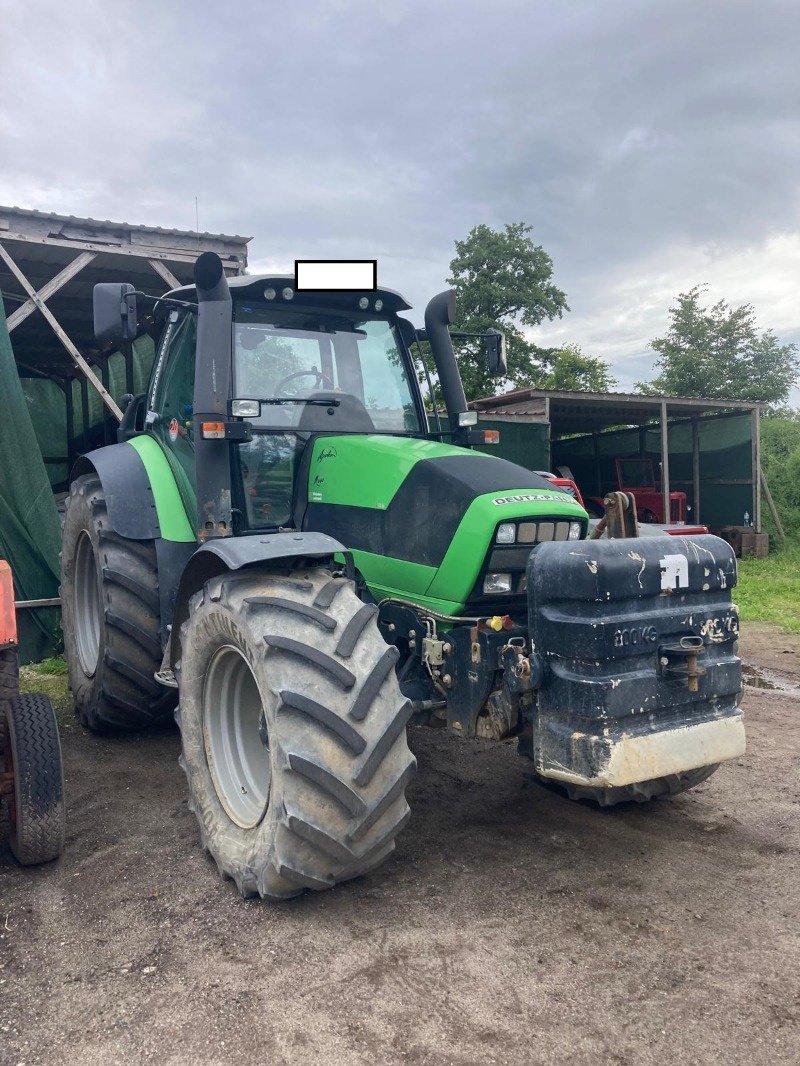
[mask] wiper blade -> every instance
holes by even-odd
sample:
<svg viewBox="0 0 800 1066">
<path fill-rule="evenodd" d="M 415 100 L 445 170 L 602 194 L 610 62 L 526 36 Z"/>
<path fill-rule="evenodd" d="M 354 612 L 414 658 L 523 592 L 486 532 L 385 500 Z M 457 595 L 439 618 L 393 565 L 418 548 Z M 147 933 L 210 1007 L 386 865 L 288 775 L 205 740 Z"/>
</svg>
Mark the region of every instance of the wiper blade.
<svg viewBox="0 0 800 1066">
<path fill-rule="evenodd" d="M 333 399 L 292 397 L 275 397 L 266 399 L 260 399 L 259 402 L 264 405 L 297 404 L 332 407 L 340 406 L 341 401 L 337 399 Z"/>
</svg>

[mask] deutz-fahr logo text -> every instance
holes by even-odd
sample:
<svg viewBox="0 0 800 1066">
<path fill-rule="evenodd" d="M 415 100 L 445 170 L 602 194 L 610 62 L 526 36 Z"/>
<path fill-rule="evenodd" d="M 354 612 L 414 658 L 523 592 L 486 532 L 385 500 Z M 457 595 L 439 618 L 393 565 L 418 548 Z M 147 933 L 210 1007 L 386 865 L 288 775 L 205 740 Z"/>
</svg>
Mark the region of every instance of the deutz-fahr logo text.
<svg viewBox="0 0 800 1066">
<path fill-rule="evenodd" d="M 553 494 L 538 493 L 534 494 L 515 495 L 496 498 L 492 501 L 494 505 L 502 505 L 538 501 L 564 502 L 563 493 L 557 495 Z"/>
</svg>

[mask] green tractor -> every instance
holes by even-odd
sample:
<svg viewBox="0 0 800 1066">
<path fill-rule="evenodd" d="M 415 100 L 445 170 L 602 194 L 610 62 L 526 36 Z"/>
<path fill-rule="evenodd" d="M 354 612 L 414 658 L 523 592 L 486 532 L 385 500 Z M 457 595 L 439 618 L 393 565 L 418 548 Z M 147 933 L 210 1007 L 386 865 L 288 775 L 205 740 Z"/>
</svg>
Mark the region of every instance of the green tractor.
<svg viewBox="0 0 800 1066">
<path fill-rule="evenodd" d="M 206 849 L 243 894 L 282 899 L 362 875 L 387 859 L 410 815 L 405 793 L 416 767 L 405 736 L 409 722 L 445 727 L 463 739 L 515 737 L 537 775 L 573 796 L 607 804 L 682 791 L 744 751 L 732 552 L 716 537 L 588 539 L 589 516 L 575 500 L 526 469 L 472 448 L 479 435 L 460 382 L 449 330 L 456 310 L 452 291 L 432 298 L 419 331 L 403 315 L 409 305 L 393 290 L 302 292 L 290 277 L 225 277 L 219 257 L 207 252 L 197 259 L 194 283 L 157 300 L 146 319 L 161 336 L 147 393 L 129 400 L 116 444 L 84 455 L 74 471 L 63 536 L 62 573 L 63 624 L 70 683 L 81 720 L 90 730 L 138 730 L 177 717 L 190 796 Z M 143 297 L 128 284 L 95 287 L 95 333 L 105 346 L 129 343 L 141 328 Z M 427 340 L 447 413 L 446 430 L 430 431 L 410 346 Z M 501 337 L 486 338 L 495 372 L 504 371 Z"/>
</svg>

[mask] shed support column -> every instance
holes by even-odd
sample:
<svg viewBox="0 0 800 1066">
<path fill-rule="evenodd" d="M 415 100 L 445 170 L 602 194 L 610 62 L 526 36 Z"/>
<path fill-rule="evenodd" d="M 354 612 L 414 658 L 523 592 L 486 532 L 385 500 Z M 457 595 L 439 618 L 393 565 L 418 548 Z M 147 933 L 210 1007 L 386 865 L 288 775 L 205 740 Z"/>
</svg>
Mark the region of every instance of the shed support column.
<svg viewBox="0 0 800 1066">
<path fill-rule="evenodd" d="M 760 408 L 756 407 L 752 412 L 752 427 L 751 431 L 752 441 L 752 470 L 753 502 L 752 521 L 756 532 L 761 532 L 761 467 L 760 444 Z"/>
<path fill-rule="evenodd" d="M 698 420 L 696 417 L 692 419 L 692 459 L 693 481 L 693 501 L 694 513 L 692 519 L 692 525 L 701 522 L 700 511 L 700 458 L 699 427 Z"/>
<path fill-rule="evenodd" d="M 89 364 L 68 336 L 45 303 L 41 299 L 5 247 L 0 242 L 0 255 L 28 295 L 48 322 L 76 365 L 80 368 L 86 380 L 88 380 L 100 395 L 103 401 L 119 422 L 122 418 L 122 412 L 102 383 L 92 370 Z"/>
<path fill-rule="evenodd" d="M 664 522 L 669 523 L 671 519 L 670 504 L 670 482 L 668 440 L 668 414 L 666 401 L 662 401 L 660 417 L 661 449 L 662 473 L 662 488 L 663 500 Z"/>
</svg>

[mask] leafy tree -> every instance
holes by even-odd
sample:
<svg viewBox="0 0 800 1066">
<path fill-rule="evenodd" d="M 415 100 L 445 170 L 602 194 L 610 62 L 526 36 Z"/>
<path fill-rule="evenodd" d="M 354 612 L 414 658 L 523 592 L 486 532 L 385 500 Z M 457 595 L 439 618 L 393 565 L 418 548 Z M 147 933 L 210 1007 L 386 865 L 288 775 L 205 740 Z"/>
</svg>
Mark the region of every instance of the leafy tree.
<svg viewBox="0 0 800 1066">
<path fill-rule="evenodd" d="M 455 288 L 457 296 L 457 320 L 452 330 L 479 333 L 491 328 L 501 329 L 507 337 L 508 371 L 507 387 L 509 382 L 516 387 L 536 387 L 541 377 L 542 352 L 524 337 L 520 327 L 538 325 L 544 320 L 561 316 L 568 308 L 565 295 L 552 281 L 553 264 L 549 255 L 530 238 L 531 227 L 521 222 L 506 224 L 502 231 L 495 231 L 485 224 L 474 227 L 465 239 L 455 243 L 456 254 L 450 264 L 451 276 L 446 280 Z M 487 373 L 482 344 L 460 343 L 454 345 L 467 399 L 495 394 L 499 384 Z"/>
<path fill-rule="evenodd" d="M 710 308 L 702 304 L 705 286 L 696 286 L 688 292 L 680 294 L 669 312 L 670 325 L 666 336 L 651 341 L 651 347 L 659 356 L 655 366 L 661 371 L 653 381 L 638 385 L 646 393 L 759 401 L 775 405 L 784 404 L 800 370 L 796 347 L 792 344 L 780 345 L 770 330 L 758 334 L 753 306 L 745 304 L 734 309 L 721 300 Z"/>
<path fill-rule="evenodd" d="M 584 355 L 576 343 L 548 352 L 550 364 L 537 386 L 542 388 L 569 391 L 610 392 L 618 382 L 611 376 L 609 365 L 602 359 Z"/>
</svg>

